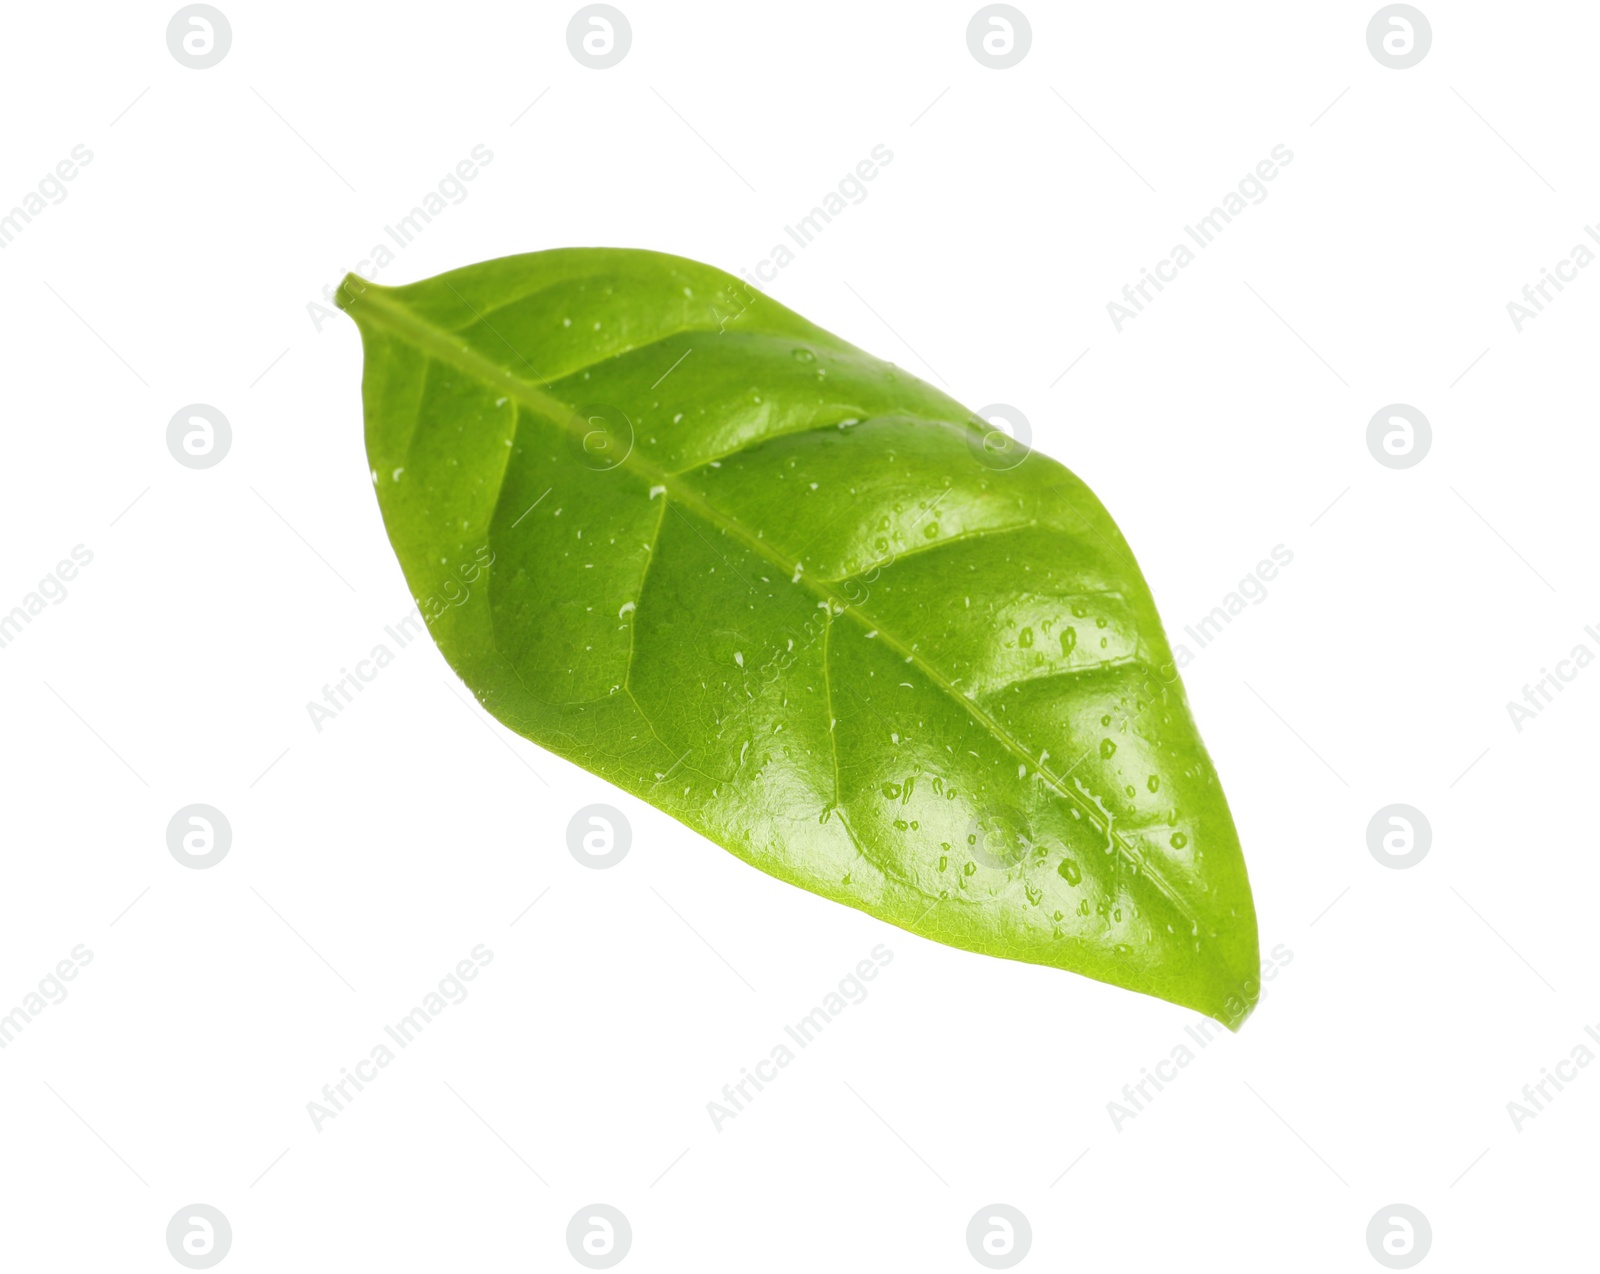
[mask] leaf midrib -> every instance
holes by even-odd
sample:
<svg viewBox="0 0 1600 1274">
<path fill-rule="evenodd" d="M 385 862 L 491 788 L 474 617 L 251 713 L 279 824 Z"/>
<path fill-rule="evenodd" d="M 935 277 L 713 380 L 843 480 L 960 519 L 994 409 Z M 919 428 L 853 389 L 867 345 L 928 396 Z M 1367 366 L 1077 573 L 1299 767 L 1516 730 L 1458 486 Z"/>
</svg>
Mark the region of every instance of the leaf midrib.
<svg viewBox="0 0 1600 1274">
<path fill-rule="evenodd" d="M 674 499 L 782 571 L 799 574 L 791 581 L 802 585 L 826 604 L 830 615 L 847 614 L 867 632 L 871 632 L 958 704 L 992 737 L 1037 774 L 1053 792 L 1094 820 L 1107 815 L 1056 775 L 995 717 L 952 684 L 941 672 L 856 605 L 850 603 L 821 580 L 813 580 L 769 544 L 680 482 L 678 477 L 632 451 L 618 466 L 663 489 L 665 499 Z M 459 335 L 431 324 L 391 296 L 393 292 L 351 274 L 340 287 L 351 300 L 345 307 L 357 321 L 363 318 L 412 344 L 418 351 L 488 385 L 502 388 L 524 405 L 558 425 L 578 410 L 497 364 L 458 339 Z M 1171 905 L 1191 924 L 1192 932 L 1205 939 L 1196 916 L 1178 892 L 1115 828 L 1114 820 L 1107 823 L 1107 833 L 1115 848 L 1150 879 Z M 1225 959 L 1221 967 L 1232 973 Z"/>
</svg>

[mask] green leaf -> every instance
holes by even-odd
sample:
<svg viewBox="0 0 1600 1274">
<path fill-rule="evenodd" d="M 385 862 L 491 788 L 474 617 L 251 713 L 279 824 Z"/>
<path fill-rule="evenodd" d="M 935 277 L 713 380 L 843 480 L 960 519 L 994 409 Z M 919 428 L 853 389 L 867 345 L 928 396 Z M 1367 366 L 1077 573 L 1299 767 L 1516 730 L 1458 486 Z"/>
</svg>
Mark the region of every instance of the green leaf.
<svg viewBox="0 0 1600 1274">
<path fill-rule="evenodd" d="M 347 277 L 338 296 L 363 333 L 366 446 L 387 533 L 441 652 L 488 710 L 511 729 L 651 803 L 765 872 L 919 934 L 970 951 L 1057 967 L 1192 1007 L 1237 1028 L 1258 998 L 1259 955 L 1252 899 L 1230 811 L 1194 723 L 1147 586 L 1120 531 L 1086 485 L 1055 461 L 1021 449 L 943 393 L 833 336 L 723 272 L 682 258 L 631 250 L 568 249 L 495 260 L 394 289 Z"/>
</svg>

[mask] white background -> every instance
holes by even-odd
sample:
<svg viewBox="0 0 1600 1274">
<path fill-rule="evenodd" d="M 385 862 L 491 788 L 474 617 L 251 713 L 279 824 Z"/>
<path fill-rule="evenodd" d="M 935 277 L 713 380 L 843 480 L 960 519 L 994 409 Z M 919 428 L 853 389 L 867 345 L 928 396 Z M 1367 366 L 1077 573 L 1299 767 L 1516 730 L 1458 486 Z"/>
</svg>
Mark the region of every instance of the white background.
<svg viewBox="0 0 1600 1274">
<path fill-rule="evenodd" d="M 1594 6 L 1431 3 L 1432 51 L 1412 70 L 1383 68 L 1365 46 L 1374 4 L 1025 5 L 1034 42 L 1015 69 L 987 70 L 967 50 L 969 3 L 624 4 L 634 43 L 613 70 L 580 66 L 564 37 L 573 5 L 222 3 L 234 40 L 219 66 L 195 72 L 167 52 L 163 4 L 12 5 L 0 61 L 0 204 L 8 208 L 81 142 L 94 160 L 0 255 L 6 428 L 0 475 L 0 611 L 17 604 L 79 543 L 94 560 L 0 655 L 6 819 L 0 1013 L 81 942 L 94 960 L 0 1055 L 0 1211 L 10 1269 L 177 1270 L 162 1235 L 179 1207 L 208 1202 L 233 1224 L 227 1270 L 576 1269 L 563 1235 L 581 1205 L 607 1201 L 632 1222 L 631 1270 L 969 1270 L 967 1220 L 997 1200 L 1031 1219 L 1030 1268 L 1376 1270 L 1364 1232 L 1385 1204 L 1419 1207 L 1434 1230 L 1425 1269 L 1492 1270 L 1591 1264 L 1597 1066 L 1517 1130 L 1506 1106 L 1600 1022 L 1592 779 L 1599 665 L 1518 732 L 1504 706 L 1600 624 L 1593 563 L 1597 269 L 1588 269 L 1518 334 L 1505 307 L 1598 223 Z M 801 314 L 977 405 L 1006 401 L 1104 499 L 1138 553 L 1175 643 L 1279 543 L 1295 560 L 1183 673 L 1242 835 L 1266 951 L 1293 951 L 1242 1034 L 1217 1041 L 1119 1132 L 1106 1104 L 1186 1038 L 1187 1011 L 1059 972 L 948 950 L 777 882 L 484 717 L 427 640 L 412 645 L 320 734 L 305 707 L 411 606 L 374 502 L 361 440 L 359 338 L 343 315 L 316 326 L 307 308 L 480 142 L 494 160 L 378 279 L 395 284 L 504 254 L 568 245 L 638 245 L 749 269 L 879 142 L 894 161 L 767 289 Z M 718 1133 L 705 1107 L 880 942 L 895 953 L 870 992 Z M 424 1036 L 319 1132 L 305 1109 L 480 942 L 495 959 Z M 1281 142 L 1293 164 L 1121 334 L 1105 307 Z M 634 828 L 621 866 L 588 871 L 565 848 L 568 818 L 589 802 L 616 804 Z M 225 811 L 234 843 L 222 864 L 195 872 L 167 853 L 166 822 L 193 801 Z M 235 436 L 222 464 L 195 472 L 167 454 L 168 418 L 195 401 L 221 409 Z M 1367 821 L 1392 801 L 1424 811 L 1434 843 L 1420 866 L 1392 871 L 1368 853 Z M 1393 471 L 1367 452 L 1368 418 L 1398 401 L 1429 417 L 1434 444 L 1420 465 Z"/>
</svg>

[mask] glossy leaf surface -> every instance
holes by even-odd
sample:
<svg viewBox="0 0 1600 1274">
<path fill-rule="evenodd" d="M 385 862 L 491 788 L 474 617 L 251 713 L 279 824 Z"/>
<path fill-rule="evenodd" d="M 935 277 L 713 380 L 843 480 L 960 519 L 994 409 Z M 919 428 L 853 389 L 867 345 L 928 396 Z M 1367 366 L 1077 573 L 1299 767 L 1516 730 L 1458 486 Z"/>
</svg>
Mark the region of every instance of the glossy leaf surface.
<svg viewBox="0 0 1600 1274">
<path fill-rule="evenodd" d="M 395 289 L 347 278 L 339 299 L 363 332 L 366 447 L 387 532 L 441 651 L 486 708 L 511 729 L 655 805 L 763 871 L 932 939 L 985 954 L 1059 967 L 1194 1008 L 1237 1026 L 1257 999 L 1257 932 L 1249 885 L 1228 806 L 1190 715 L 1149 591 L 1119 530 L 1083 482 L 1046 456 L 1022 451 L 948 396 L 822 330 L 723 272 L 681 258 L 630 250 L 569 249 L 496 260 Z"/>
</svg>

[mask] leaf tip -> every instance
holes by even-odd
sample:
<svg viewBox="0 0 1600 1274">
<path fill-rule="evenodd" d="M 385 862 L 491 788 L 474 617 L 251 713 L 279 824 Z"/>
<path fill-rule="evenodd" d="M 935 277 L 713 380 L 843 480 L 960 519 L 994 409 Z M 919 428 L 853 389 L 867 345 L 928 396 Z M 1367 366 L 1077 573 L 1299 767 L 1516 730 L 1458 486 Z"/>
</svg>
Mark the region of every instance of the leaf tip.
<svg viewBox="0 0 1600 1274">
<path fill-rule="evenodd" d="M 349 312 L 366 289 L 375 286 L 353 272 L 347 274 L 335 291 L 334 296 L 335 303 L 340 310 Z"/>
<path fill-rule="evenodd" d="M 1213 1017 L 1227 1027 L 1230 1032 L 1237 1033 L 1259 1005 L 1263 993 L 1261 959 L 1256 955 L 1254 965 L 1256 971 L 1254 975 L 1239 977 L 1230 975 L 1223 986 L 1212 994 L 1213 1003 L 1205 1010 Z"/>
</svg>

